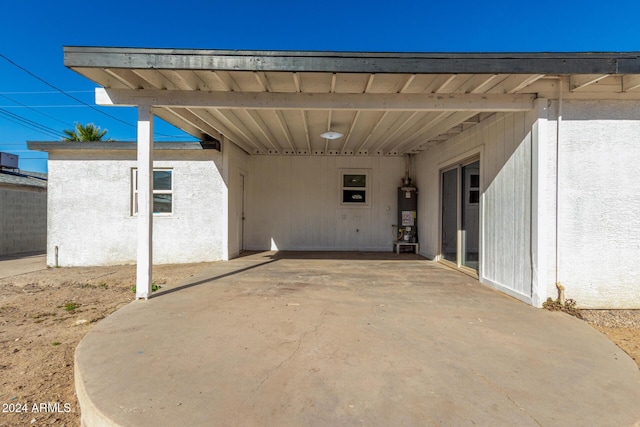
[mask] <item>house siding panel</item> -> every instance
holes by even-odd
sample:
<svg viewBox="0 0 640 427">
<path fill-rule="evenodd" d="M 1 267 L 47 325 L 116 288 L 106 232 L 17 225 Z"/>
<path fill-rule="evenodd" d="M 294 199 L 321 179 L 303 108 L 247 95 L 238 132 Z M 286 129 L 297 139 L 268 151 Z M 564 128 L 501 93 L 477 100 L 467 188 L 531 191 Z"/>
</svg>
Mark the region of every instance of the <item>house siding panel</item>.
<svg viewBox="0 0 640 427">
<path fill-rule="evenodd" d="M 531 260 L 530 255 L 531 241 L 530 237 L 531 223 L 531 128 L 537 117 L 533 111 L 524 113 L 496 113 L 479 124 L 457 136 L 417 156 L 416 161 L 418 187 L 422 189 L 418 208 L 423 212 L 420 223 L 421 248 L 425 256 L 436 257 L 439 250 L 440 169 L 462 161 L 480 154 L 483 187 L 481 221 L 481 255 L 480 280 L 527 302 L 531 302 Z"/>
<path fill-rule="evenodd" d="M 328 156 L 251 156 L 249 160 L 250 172 L 249 181 L 247 229 L 246 241 L 248 249 L 259 250 L 270 249 L 295 250 L 391 250 L 393 238 L 391 226 L 397 222 L 397 191 L 405 171 L 405 160 L 401 158 Z M 364 169 L 369 171 L 369 206 L 345 206 L 340 203 L 341 186 L 340 169 Z"/>
</svg>

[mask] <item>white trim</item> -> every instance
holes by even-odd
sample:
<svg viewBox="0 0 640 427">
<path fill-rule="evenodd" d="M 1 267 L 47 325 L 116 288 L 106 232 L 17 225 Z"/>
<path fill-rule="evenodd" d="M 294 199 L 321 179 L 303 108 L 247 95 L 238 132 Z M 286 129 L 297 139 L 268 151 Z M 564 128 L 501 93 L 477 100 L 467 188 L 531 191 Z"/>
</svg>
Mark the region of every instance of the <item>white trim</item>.
<svg viewBox="0 0 640 427">
<path fill-rule="evenodd" d="M 338 168 L 339 178 L 339 203 L 341 207 L 358 208 L 370 208 L 372 204 L 371 199 L 373 195 L 371 177 L 371 168 Z M 352 187 L 344 186 L 344 175 L 365 175 L 365 187 Z M 355 202 L 344 202 L 344 196 L 343 192 L 348 190 L 357 191 L 365 191 L 365 203 Z"/>
<path fill-rule="evenodd" d="M 484 213 L 484 144 L 470 150 L 447 161 L 438 163 L 439 177 L 438 232 L 438 247 L 436 256 L 434 258 L 436 261 L 446 263 L 451 267 L 469 274 L 473 270 L 477 275 L 478 280 L 483 282 L 482 268 L 484 245 L 483 225 Z M 461 240 L 460 236 L 462 200 L 461 188 L 462 176 L 462 168 L 478 161 L 479 173 L 479 185 L 480 199 L 478 205 L 478 266 L 476 270 L 461 264 Z M 457 170 L 456 203 L 457 207 L 456 218 L 457 225 L 456 236 L 456 263 L 445 259 L 442 255 L 442 194 L 443 174 L 453 170 Z"/>
<path fill-rule="evenodd" d="M 152 173 L 152 177 L 155 172 L 164 171 L 171 172 L 171 190 L 159 190 L 154 188 L 152 192 L 152 211 L 153 209 L 153 195 L 158 194 L 167 194 L 172 196 L 171 201 L 171 212 L 152 212 L 154 217 L 169 217 L 174 215 L 174 176 L 174 170 L 170 167 L 154 167 Z M 130 207 L 130 216 L 137 217 L 136 200 L 138 191 L 137 186 L 137 167 L 132 167 L 130 175 L 131 182 Z M 152 185 L 153 183 L 153 177 L 152 179 Z"/>
</svg>

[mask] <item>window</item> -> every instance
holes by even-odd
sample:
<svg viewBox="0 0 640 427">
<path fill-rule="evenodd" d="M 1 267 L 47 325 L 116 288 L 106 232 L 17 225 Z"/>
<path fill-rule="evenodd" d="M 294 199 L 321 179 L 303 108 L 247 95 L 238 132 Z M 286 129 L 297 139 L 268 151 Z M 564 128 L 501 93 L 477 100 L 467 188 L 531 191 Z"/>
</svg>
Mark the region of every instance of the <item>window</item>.
<svg viewBox="0 0 640 427">
<path fill-rule="evenodd" d="M 168 215 L 172 214 L 172 193 L 173 189 L 172 184 L 172 170 L 168 169 L 153 169 L 153 213 L 160 215 Z M 132 171 L 132 215 L 136 215 L 138 211 L 138 178 L 137 170 L 135 167 Z"/>
<path fill-rule="evenodd" d="M 341 204 L 365 205 L 365 206 L 369 204 L 368 193 L 368 172 L 356 171 L 341 171 Z"/>
<path fill-rule="evenodd" d="M 470 174 L 470 182 L 468 203 L 476 205 L 479 204 L 479 174 Z"/>
</svg>

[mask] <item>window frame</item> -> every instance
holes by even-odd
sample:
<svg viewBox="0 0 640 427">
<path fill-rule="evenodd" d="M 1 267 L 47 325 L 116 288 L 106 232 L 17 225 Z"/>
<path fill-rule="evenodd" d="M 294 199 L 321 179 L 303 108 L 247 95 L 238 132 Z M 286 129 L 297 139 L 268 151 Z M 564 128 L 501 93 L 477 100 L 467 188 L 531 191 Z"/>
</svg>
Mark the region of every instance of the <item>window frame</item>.
<svg viewBox="0 0 640 427">
<path fill-rule="evenodd" d="M 170 172 L 171 179 L 170 184 L 171 189 L 167 190 L 153 189 L 152 196 L 152 203 L 153 201 L 153 196 L 157 194 L 170 195 L 171 197 L 171 208 L 170 212 L 153 212 L 153 216 L 173 216 L 174 212 L 174 200 L 173 196 L 174 188 L 174 172 L 173 168 L 163 167 L 153 168 L 152 175 L 152 182 L 153 180 L 153 173 L 158 172 Z M 138 170 L 136 166 L 131 169 L 131 187 L 130 210 L 130 216 L 135 217 L 138 213 L 138 206 L 137 202 L 138 194 Z"/>
<path fill-rule="evenodd" d="M 371 188 L 370 173 L 370 169 L 339 169 L 339 201 L 341 206 L 348 207 L 360 207 L 365 208 L 371 206 L 371 197 L 372 193 Z M 351 187 L 344 185 L 344 180 L 346 175 L 361 175 L 365 177 L 365 183 L 364 187 L 359 186 L 357 187 Z M 344 202 L 344 195 L 345 191 L 364 191 L 365 201 L 363 202 Z"/>
</svg>

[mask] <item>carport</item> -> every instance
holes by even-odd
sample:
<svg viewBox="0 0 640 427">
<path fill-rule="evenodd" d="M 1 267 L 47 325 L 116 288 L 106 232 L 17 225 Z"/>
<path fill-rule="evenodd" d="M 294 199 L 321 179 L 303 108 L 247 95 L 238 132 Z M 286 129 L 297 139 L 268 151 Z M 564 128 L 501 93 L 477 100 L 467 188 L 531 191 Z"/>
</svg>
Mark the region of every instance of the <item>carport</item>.
<svg viewBox="0 0 640 427">
<path fill-rule="evenodd" d="M 233 173 L 226 176 L 228 225 L 226 249 L 229 259 L 244 249 L 343 250 L 388 250 L 389 225 L 395 223 L 395 202 L 391 197 L 403 176 L 410 176 L 420 192 L 417 222 L 421 254 L 445 262 L 512 296 L 538 307 L 554 290 L 558 280 L 557 209 L 557 145 L 561 132 L 563 99 L 638 99 L 639 80 L 637 54 L 627 53 L 403 53 L 294 52 L 65 47 L 65 65 L 102 86 L 95 91 L 98 105 L 122 105 L 138 107 L 138 269 L 137 298 L 148 298 L 151 289 L 152 229 L 153 119 L 159 117 L 228 154 L 225 163 Z M 372 185 L 369 210 L 341 206 L 328 212 L 324 208 L 338 190 L 338 178 L 324 179 L 335 171 L 367 178 Z M 304 194 L 302 200 L 294 200 L 290 194 Z M 460 193 L 471 193 L 462 204 Z M 246 178 L 250 183 L 247 196 L 244 192 Z"/>
</svg>

